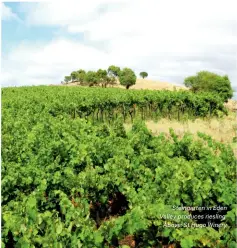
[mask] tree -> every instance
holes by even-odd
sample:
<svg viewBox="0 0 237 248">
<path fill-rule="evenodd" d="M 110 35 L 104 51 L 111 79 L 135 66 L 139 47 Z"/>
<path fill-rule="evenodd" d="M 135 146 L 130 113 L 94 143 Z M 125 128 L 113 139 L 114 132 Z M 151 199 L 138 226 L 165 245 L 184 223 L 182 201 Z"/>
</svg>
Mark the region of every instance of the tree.
<svg viewBox="0 0 237 248">
<path fill-rule="evenodd" d="M 107 75 L 104 82 L 104 86 L 106 89 L 107 85 L 116 85 L 116 79 L 113 75 L 111 76 Z"/>
<path fill-rule="evenodd" d="M 198 89 L 196 84 L 197 78 L 196 76 L 188 76 L 190 77 L 186 77 L 184 81 L 185 86 L 189 88 L 191 88 L 192 91 L 196 91 Z"/>
<path fill-rule="evenodd" d="M 99 69 L 96 73 L 100 84 L 101 82 L 103 88 L 104 85 L 106 80 L 107 75 L 107 71 L 105 70 Z"/>
<path fill-rule="evenodd" d="M 101 83 L 102 87 L 106 88 L 108 84 L 109 85 L 113 85 L 116 84 L 116 79 L 114 75 L 110 74 L 108 74 L 106 70 L 99 69 L 96 73 L 97 73 L 97 78 L 98 76 L 99 83 Z"/>
<path fill-rule="evenodd" d="M 148 76 L 148 73 L 146 72 L 140 72 L 140 75 L 143 79 Z"/>
<path fill-rule="evenodd" d="M 112 83 L 113 79 L 112 81 L 112 77 L 115 78 L 111 75 L 108 75 L 107 71 L 105 70 L 100 69 L 97 71 L 97 75 L 99 82 L 100 84 L 101 82 L 102 87 L 106 87 L 108 84 Z"/>
<path fill-rule="evenodd" d="M 71 80 L 71 76 L 65 76 L 64 81 L 64 82 L 69 83 Z"/>
<path fill-rule="evenodd" d="M 227 75 L 226 75 L 222 77 L 220 76 L 214 81 L 213 82 L 210 86 L 210 90 L 217 93 L 225 102 L 229 101 L 227 100 L 233 97 L 233 92 L 234 92 L 231 86 L 231 83 Z"/>
<path fill-rule="evenodd" d="M 90 86 L 90 87 L 98 84 L 99 83 L 99 79 L 97 73 L 97 72 L 92 71 L 88 71 L 85 76 L 85 80 L 86 84 Z"/>
<path fill-rule="evenodd" d="M 191 89 L 191 91 L 196 92 L 212 92 L 217 93 L 226 103 L 233 95 L 233 90 L 231 86 L 231 83 L 227 75 L 223 76 L 210 72 L 206 71 L 201 71 L 196 74 L 196 76 L 190 76 L 186 78 L 185 78 L 184 82 L 185 86 Z"/>
<path fill-rule="evenodd" d="M 121 85 L 126 86 L 126 89 L 129 89 L 130 86 L 135 85 L 136 81 L 136 76 L 134 72 L 129 68 L 124 68 L 121 72 L 120 70 L 119 76 L 119 80 Z"/>
<path fill-rule="evenodd" d="M 78 74 L 77 71 L 73 71 L 71 74 L 71 78 L 73 82 L 77 81 Z"/>
<path fill-rule="evenodd" d="M 86 73 L 85 70 L 80 69 L 80 70 L 77 71 L 77 80 L 82 84 L 85 80 Z"/>
<path fill-rule="evenodd" d="M 109 66 L 108 70 L 108 74 L 111 75 L 115 76 L 113 77 L 118 77 L 119 75 L 120 69 L 121 68 L 113 65 L 112 65 L 110 66 Z"/>
</svg>

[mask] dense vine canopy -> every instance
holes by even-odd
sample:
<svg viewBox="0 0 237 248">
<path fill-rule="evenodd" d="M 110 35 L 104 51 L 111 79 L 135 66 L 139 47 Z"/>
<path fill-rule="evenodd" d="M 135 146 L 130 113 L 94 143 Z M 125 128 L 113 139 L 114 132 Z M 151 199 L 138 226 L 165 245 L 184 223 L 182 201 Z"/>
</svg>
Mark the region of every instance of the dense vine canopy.
<svg viewBox="0 0 237 248">
<path fill-rule="evenodd" d="M 141 116 L 147 118 L 156 110 L 162 115 L 169 115 L 174 118 L 178 117 L 171 107 L 181 108 L 180 116 L 187 113 L 191 116 L 204 116 L 216 114 L 225 110 L 219 99 L 210 94 L 203 95 L 186 92 L 171 92 L 129 91 L 114 89 L 80 89 L 64 87 L 23 87 L 2 89 L 2 247 L 122 247 L 125 238 L 131 236 L 138 247 L 158 247 L 165 244 L 172 243 L 185 248 L 194 247 L 235 247 L 235 196 L 236 160 L 232 150 L 229 146 L 216 142 L 201 132 L 198 139 L 194 139 L 192 135 L 188 134 L 179 139 L 171 129 L 169 138 L 165 135 L 153 136 L 142 121 L 135 120 L 131 131 L 126 132 L 123 125 L 124 119 L 134 105 L 139 114 L 134 114 L 135 119 Z M 192 224 L 208 224 L 208 220 L 200 221 L 191 219 L 185 220 L 177 217 L 191 213 L 179 209 L 174 210 L 174 206 L 220 206 L 225 209 L 213 213 L 225 215 L 224 221 L 214 220 L 215 225 L 224 224 L 218 228 L 209 226 L 205 228 L 176 228 L 175 225 Z M 168 222 L 171 226 L 167 227 L 167 221 L 163 217 L 170 215 L 176 217 Z M 112 114 L 111 122 L 102 122 L 102 118 L 107 119 Z"/>
</svg>

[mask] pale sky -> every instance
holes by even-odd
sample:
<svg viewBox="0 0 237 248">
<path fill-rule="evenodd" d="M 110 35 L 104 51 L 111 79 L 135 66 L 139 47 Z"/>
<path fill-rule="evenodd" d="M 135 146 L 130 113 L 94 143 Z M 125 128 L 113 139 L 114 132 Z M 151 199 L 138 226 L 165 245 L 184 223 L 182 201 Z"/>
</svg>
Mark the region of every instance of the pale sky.
<svg viewBox="0 0 237 248">
<path fill-rule="evenodd" d="M 208 70 L 222 75 L 227 74 L 232 82 L 232 86 L 237 89 L 237 9 L 235 0 L 178 0 L 93 0 L 79 1 L 47 1 L 35 3 L 6 2 L 2 4 L 2 71 L 1 80 L 2 86 L 56 84 L 60 83 L 71 71 L 82 69 L 89 70 L 106 69 L 112 64 L 133 69 L 138 75 L 140 71 L 148 71 L 148 78 L 174 83 L 181 84 L 186 76 L 194 75 L 201 70 Z"/>
</svg>

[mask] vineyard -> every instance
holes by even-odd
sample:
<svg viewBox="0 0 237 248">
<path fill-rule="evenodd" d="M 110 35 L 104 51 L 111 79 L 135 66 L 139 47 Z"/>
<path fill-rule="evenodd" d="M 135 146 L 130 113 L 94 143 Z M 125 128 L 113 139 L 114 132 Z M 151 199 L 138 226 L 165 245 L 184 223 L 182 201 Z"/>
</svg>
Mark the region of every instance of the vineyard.
<svg viewBox="0 0 237 248">
<path fill-rule="evenodd" d="M 169 136 L 162 134 L 155 136 L 147 129 L 144 120 L 164 118 L 182 120 L 227 115 L 228 112 L 220 98 L 210 93 L 196 94 L 186 91 L 162 91 L 109 89 L 70 87 L 41 87 L 2 88 L 2 247 L 21 247 L 25 248 L 42 247 L 83 247 L 90 248 L 135 247 L 154 248 L 158 247 L 177 248 L 207 247 L 232 248 L 236 247 L 236 194 L 236 160 L 233 150 L 229 145 L 221 143 L 202 133 L 198 133 L 198 139 L 187 133 L 180 139 L 171 128 Z M 125 131 L 124 122 L 132 123 L 131 130 Z M 181 206 L 192 207 L 186 209 Z"/>
<path fill-rule="evenodd" d="M 3 92 L 3 105 L 6 106 L 7 112 L 12 111 L 16 113 L 23 111 L 31 112 L 31 114 L 37 113 L 46 112 L 55 117 L 60 115 L 67 114 L 73 118 L 77 117 L 90 119 L 93 121 L 103 121 L 116 119 L 121 115 L 125 121 L 127 119 L 133 120 L 135 116 L 140 117 L 144 120 L 148 118 L 163 117 L 167 117 L 176 119 L 201 117 L 216 116 L 227 113 L 222 100 L 214 94 L 209 93 L 203 94 L 195 94 L 185 91 L 152 91 L 148 90 L 136 91 L 125 91 L 121 89 L 80 88 L 56 87 L 34 87 L 30 88 L 22 87 L 18 89 L 10 88 Z M 18 100 L 15 100 L 16 96 Z"/>
</svg>

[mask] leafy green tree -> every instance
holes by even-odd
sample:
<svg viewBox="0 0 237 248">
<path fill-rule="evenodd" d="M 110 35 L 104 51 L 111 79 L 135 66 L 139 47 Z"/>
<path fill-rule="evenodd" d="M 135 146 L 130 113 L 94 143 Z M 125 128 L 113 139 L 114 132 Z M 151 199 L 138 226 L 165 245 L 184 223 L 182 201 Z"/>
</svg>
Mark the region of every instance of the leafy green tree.
<svg viewBox="0 0 237 248">
<path fill-rule="evenodd" d="M 198 87 L 197 82 L 197 76 L 188 76 L 190 77 L 186 77 L 184 81 L 184 83 L 186 87 L 191 88 L 191 90 L 195 92 L 198 88 L 197 85 Z"/>
<path fill-rule="evenodd" d="M 86 71 L 81 69 L 77 71 L 77 79 L 81 84 L 85 81 Z"/>
<path fill-rule="evenodd" d="M 148 73 L 146 72 L 140 72 L 140 74 L 139 74 L 143 79 L 147 77 L 148 77 Z"/>
<path fill-rule="evenodd" d="M 77 71 L 73 71 L 71 74 L 71 78 L 73 82 L 77 81 L 78 75 Z"/>
<path fill-rule="evenodd" d="M 133 85 L 135 85 L 136 81 L 136 76 L 134 72 L 134 71 L 129 68 L 124 68 L 121 72 L 120 70 L 119 76 L 119 80 L 121 85 L 125 86 L 127 90 L 128 89 Z"/>
<path fill-rule="evenodd" d="M 196 92 L 212 92 L 218 94 L 226 103 L 233 95 L 233 90 L 231 86 L 231 83 L 227 75 L 223 76 L 207 71 L 200 71 L 194 76 L 190 76 L 186 78 L 185 78 L 184 82 L 185 86 L 191 89 L 191 91 Z"/>
<path fill-rule="evenodd" d="M 65 76 L 64 81 L 65 83 L 69 83 L 71 80 L 71 76 Z"/>
<path fill-rule="evenodd" d="M 105 78 L 107 75 L 107 71 L 102 69 L 99 69 L 97 72 L 98 77 L 101 78 Z"/>
<path fill-rule="evenodd" d="M 101 82 L 102 86 L 102 88 L 106 80 L 107 76 L 107 71 L 105 70 L 99 69 L 96 73 L 100 84 Z"/>
<path fill-rule="evenodd" d="M 99 81 L 100 84 L 101 82 L 102 87 L 106 88 L 108 84 L 109 85 L 113 85 L 116 84 L 116 79 L 114 75 L 112 74 L 108 74 L 106 70 L 99 69 L 97 72 L 97 76 Z"/>
<path fill-rule="evenodd" d="M 120 72 L 120 67 L 119 67 L 113 65 L 109 66 L 108 71 L 109 76 L 110 75 L 113 75 L 114 77 L 118 77 Z"/>
<path fill-rule="evenodd" d="M 88 71 L 85 76 L 85 83 L 89 86 L 91 87 L 97 85 L 99 83 L 99 79 L 97 73 L 98 72 L 92 71 Z"/>
<path fill-rule="evenodd" d="M 107 85 L 116 85 L 117 84 L 116 79 L 113 75 L 111 76 L 107 75 L 105 79 L 104 85 L 105 89 Z"/>
</svg>

